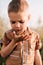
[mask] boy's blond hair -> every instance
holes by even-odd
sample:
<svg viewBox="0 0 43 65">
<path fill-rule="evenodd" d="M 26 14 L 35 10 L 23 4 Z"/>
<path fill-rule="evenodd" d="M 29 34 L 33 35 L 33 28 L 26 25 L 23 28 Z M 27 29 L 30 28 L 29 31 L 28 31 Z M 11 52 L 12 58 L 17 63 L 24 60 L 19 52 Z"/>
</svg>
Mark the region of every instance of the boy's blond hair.
<svg viewBox="0 0 43 65">
<path fill-rule="evenodd" d="M 29 5 L 27 1 L 25 0 L 13 0 L 9 3 L 8 8 L 8 14 L 9 12 L 13 12 L 17 13 L 18 11 L 22 12 L 27 9 Z"/>
</svg>

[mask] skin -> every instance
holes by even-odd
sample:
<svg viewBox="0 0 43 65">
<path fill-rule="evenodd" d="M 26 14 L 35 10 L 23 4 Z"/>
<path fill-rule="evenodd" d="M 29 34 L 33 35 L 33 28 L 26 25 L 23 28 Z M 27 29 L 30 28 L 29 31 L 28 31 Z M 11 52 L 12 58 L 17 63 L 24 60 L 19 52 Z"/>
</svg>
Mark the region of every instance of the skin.
<svg viewBox="0 0 43 65">
<path fill-rule="evenodd" d="M 35 65 L 42 65 L 42 61 L 41 56 L 39 50 L 36 50 L 35 53 Z"/>
<path fill-rule="evenodd" d="M 26 11 L 22 12 L 18 12 L 18 13 L 13 12 L 9 12 L 8 15 L 10 20 L 11 26 L 14 31 L 14 35 L 16 31 L 16 34 L 22 34 L 22 32 L 28 27 L 26 26 L 27 22 L 28 20 L 29 22 L 30 16 L 26 15 Z M 13 49 L 15 46 L 14 44 L 16 43 L 14 40 L 13 38 L 12 40 L 9 44 L 8 46 L 7 44 L 7 48 L 4 44 L 2 47 L 1 53 L 2 57 L 6 57 Z M 42 65 L 41 58 L 39 57 L 41 57 L 38 49 L 38 51 L 37 51 L 36 49 L 35 54 L 35 58 L 34 62 L 35 60 L 35 65 Z M 23 38 L 28 39 L 28 36 L 23 36 Z M 21 36 L 18 38 L 16 35 L 16 39 L 19 39 Z M 19 41 L 21 41 L 20 39 Z M 15 43 L 13 43 L 14 41 Z M 17 40 L 17 42 L 18 42 L 18 41 Z M 16 45 L 17 45 L 18 44 L 16 44 Z M 5 54 L 5 52 L 6 52 L 6 53 Z M 37 59 L 36 60 L 36 58 L 37 58 Z M 40 60 L 37 60 L 38 59 Z"/>
</svg>

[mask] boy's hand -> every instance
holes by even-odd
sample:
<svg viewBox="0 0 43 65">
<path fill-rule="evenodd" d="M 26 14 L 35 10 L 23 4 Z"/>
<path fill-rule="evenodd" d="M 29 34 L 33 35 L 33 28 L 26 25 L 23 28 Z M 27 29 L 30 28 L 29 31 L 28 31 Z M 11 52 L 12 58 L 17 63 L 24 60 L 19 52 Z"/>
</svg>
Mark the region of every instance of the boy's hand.
<svg viewBox="0 0 43 65">
<path fill-rule="evenodd" d="M 24 41 L 25 40 L 29 40 L 30 36 L 26 34 L 27 35 L 22 35 Z"/>
<path fill-rule="evenodd" d="M 29 38 L 29 36 L 27 35 L 18 35 L 20 36 L 16 35 L 14 37 L 15 42 L 19 42 L 24 40 L 28 40 Z"/>
<path fill-rule="evenodd" d="M 16 35 L 15 31 L 13 31 L 14 35 L 14 41 L 17 42 L 23 41 L 23 37 L 20 35 Z"/>
<path fill-rule="evenodd" d="M 30 38 L 28 34 L 26 33 L 27 34 L 16 35 L 15 31 L 13 31 L 14 35 L 14 38 L 15 42 L 19 42 L 24 40 L 28 40 Z"/>
<path fill-rule="evenodd" d="M 15 35 L 14 38 L 15 42 L 18 42 L 23 41 L 23 36 L 19 36 Z"/>
</svg>

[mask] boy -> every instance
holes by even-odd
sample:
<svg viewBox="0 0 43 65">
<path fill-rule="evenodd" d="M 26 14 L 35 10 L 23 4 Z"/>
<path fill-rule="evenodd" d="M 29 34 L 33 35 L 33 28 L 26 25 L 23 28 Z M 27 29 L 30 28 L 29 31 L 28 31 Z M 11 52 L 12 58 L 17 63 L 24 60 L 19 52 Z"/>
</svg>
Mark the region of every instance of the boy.
<svg viewBox="0 0 43 65">
<path fill-rule="evenodd" d="M 29 29 L 30 28 L 27 28 L 26 24 L 27 22 L 30 18 L 29 14 L 27 13 L 28 11 L 28 2 L 27 4 L 26 0 L 13 0 L 9 3 L 8 10 L 8 16 L 9 16 L 12 29 L 6 32 L 5 33 L 2 39 L 2 43 L 3 43 L 1 51 L 1 56 L 3 57 L 7 57 L 8 56 L 7 60 L 6 61 L 6 65 L 18 65 L 16 64 L 21 65 L 34 65 L 34 60 L 37 61 L 37 58 L 40 57 L 40 63 L 39 62 L 35 62 L 36 65 L 40 65 L 38 64 L 42 65 L 43 64 L 39 64 L 41 63 L 41 58 L 39 54 L 39 50 L 41 47 L 41 42 L 40 42 L 38 34 L 37 34 Z"/>
</svg>

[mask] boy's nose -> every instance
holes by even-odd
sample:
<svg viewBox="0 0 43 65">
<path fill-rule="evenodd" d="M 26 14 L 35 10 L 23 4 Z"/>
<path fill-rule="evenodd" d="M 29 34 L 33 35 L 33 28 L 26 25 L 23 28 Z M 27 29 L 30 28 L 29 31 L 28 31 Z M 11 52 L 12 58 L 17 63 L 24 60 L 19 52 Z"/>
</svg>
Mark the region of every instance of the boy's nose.
<svg viewBox="0 0 43 65">
<path fill-rule="evenodd" d="M 18 27 L 20 27 L 20 23 L 18 21 L 16 24 L 16 27 L 20 28 Z"/>
</svg>

